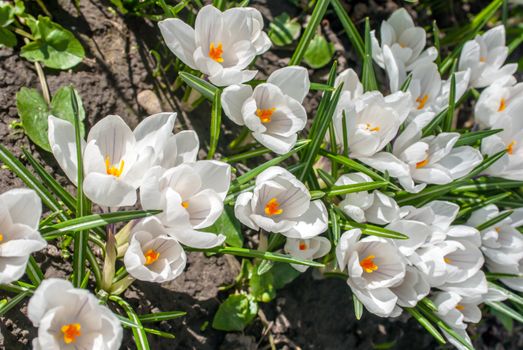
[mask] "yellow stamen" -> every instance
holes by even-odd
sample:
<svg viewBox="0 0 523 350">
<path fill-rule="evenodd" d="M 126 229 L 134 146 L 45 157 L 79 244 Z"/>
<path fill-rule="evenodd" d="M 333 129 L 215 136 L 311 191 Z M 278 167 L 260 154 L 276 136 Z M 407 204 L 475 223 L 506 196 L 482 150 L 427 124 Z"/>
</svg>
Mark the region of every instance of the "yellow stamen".
<svg viewBox="0 0 523 350">
<path fill-rule="evenodd" d="M 276 215 L 280 215 L 282 212 L 283 214 L 283 209 L 279 208 L 280 204 L 278 202 L 276 198 L 272 198 L 266 205 L 265 207 L 265 211 L 266 215 L 271 216 Z"/>
<path fill-rule="evenodd" d="M 448 264 L 451 264 L 452 262 L 452 260 L 450 258 L 446 257 L 444 257 L 444 262 Z"/>
<path fill-rule="evenodd" d="M 500 227 L 495 227 L 495 231 L 498 233 L 502 232 L 501 231 Z"/>
<path fill-rule="evenodd" d="M 4 238 L 3 234 L 0 233 L 0 242 L 4 240 Z"/>
<path fill-rule="evenodd" d="M 511 155 L 513 154 L 514 150 L 514 146 L 515 146 L 517 142 L 513 140 L 507 147 L 506 149 L 508 154 Z"/>
<path fill-rule="evenodd" d="M 459 304 L 457 304 L 455 308 L 460 311 L 463 311 L 465 308 L 463 305 Z"/>
<path fill-rule="evenodd" d="M 181 205 L 183 205 L 181 206 L 186 209 L 190 206 L 189 205 L 188 201 L 182 201 Z"/>
<path fill-rule="evenodd" d="M 159 258 L 160 254 L 160 253 L 152 249 L 149 249 L 144 255 L 145 259 L 146 257 L 145 265 L 149 265 L 153 263 Z"/>
<path fill-rule="evenodd" d="M 112 175 L 118 177 L 120 177 L 123 172 L 124 168 L 124 164 L 125 164 L 124 160 L 121 160 L 118 168 L 115 166 L 111 164 L 109 156 L 106 156 L 105 161 L 106 168 L 106 172 L 108 175 Z"/>
<path fill-rule="evenodd" d="M 486 57 L 482 56 L 481 56 L 479 60 L 481 62 L 486 62 Z"/>
<path fill-rule="evenodd" d="M 217 46 L 214 45 L 214 42 L 211 42 L 209 50 L 209 57 L 215 61 L 219 63 L 221 63 L 224 61 L 222 57 L 223 52 L 222 43 L 220 42 L 219 41 Z"/>
<path fill-rule="evenodd" d="M 429 97 L 427 94 L 426 94 L 421 97 L 420 95 L 416 100 L 417 103 L 418 101 L 418 104 L 417 109 L 419 110 L 423 109 Z"/>
<path fill-rule="evenodd" d="M 275 107 L 268 109 L 258 109 L 256 110 L 256 114 L 260 119 L 262 123 L 267 123 L 271 121 L 271 118 L 276 109 Z"/>
<path fill-rule="evenodd" d="M 501 98 L 500 103 L 498 110 L 498 112 L 501 112 L 505 110 L 506 108 L 506 102 L 505 98 Z"/>
<path fill-rule="evenodd" d="M 377 270 L 378 270 L 378 266 L 373 262 L 373 259 L 375 259 L 375 257 L 374 255 L 370 255 L 360 261 L 360 265 L 366 273 L 371 273 Z"/>
<path fill-rule="evenodd" d="M 373 127 L 372 126 L 370 123 L 366 123 L 366 128 L 367 130 L 372 132 L 376 132 L 380 130 L 380 127 L 379 126 Z"/>
<path fill-rule="evenodd" d="M 81 336 L 81 326 L 78 322 L 74 324 L 68 324 L 61 327 L 61 331 L 63 334 L 63 338 L 65 343 L 68 344 L 73 343 L 76 341 L 76 337 Z"/>
<path fill-rule="evenodd" d="M 427 165 L 429 162 L 428 158 L 427 158 L 424 160 L 416 163 L 416 168 L 421 168 Z"/>
<path fill-rule="evenodd" d="M 307 249 L 307 246 L 305 242 L 301 242 L 299 245 L 299 249 L 302 251 Z"/>
</svg>

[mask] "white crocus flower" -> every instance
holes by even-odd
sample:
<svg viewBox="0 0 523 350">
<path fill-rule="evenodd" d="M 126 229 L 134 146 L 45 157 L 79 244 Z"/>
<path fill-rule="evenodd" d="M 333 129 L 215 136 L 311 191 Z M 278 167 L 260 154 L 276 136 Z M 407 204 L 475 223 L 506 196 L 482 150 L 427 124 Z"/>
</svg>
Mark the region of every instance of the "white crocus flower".
<svg viewBox="0 0 523 350">
<path fill-rule="evenodd" d="M 305 239 L 287 238 L 284 248 L 284 251 L 293 257 L 306 260 L 313 260 L 324 256 L 329 253 L 331 247 L 331 243 L 327 238 L 318 236 L 319 237 L 313 237 L 309 239 Z M 305 272 L 309 266 L 302 265 L 296 264 L 291 264 L 292 267 L 301 272 Z"/>
<path fill-rule="evenodd" d="M 0 195 L 0 284 L 6 284 L 20 279 L 24 273 L 31 253 L 41 250 L 47 245 L 46 241 L 42 238 L 38 230 L 39 223 L 42 210 L 41 200 L 33 190 L 25 189 L 12 189 Z"/>
<path fill-rule="evenodd" d="M 343 130 L 343 114 L 349 110 L 354 99 L 359 98 L 364 92 L 362 83 L 361 83 L 357 74 L 353 69 L 346 69 L 337 76 L 335 82 L 335 86 L 338 87 L 343 82 L 343 86 L 333 118 L 333 123 L 336 130 Z M 337 133 L 337 143 L 341 145 L 343 144 L 343 137 L 338 139 L 339 133 Z M 340 136 L 344 136 L 342 132 Z"/>
<path fill-rule="evenodd" d="M 523 83 L 516 84 L 515 78 L 511 76 L 506 79 L 498 80 L 484 90 L 482 92 L 475 106 L 474 115 L 475 121 L 479 124 L 481 128 L 492 128 L 500 118 L 503 118 L 507 112 L 507 108 L 517 101 L 523 98 Z"/>
<path fill-rule="evenodd" d="M 408 88 L 413 100 L 413 108 L 415 112 L 428 110 L 436 100 L 440 93 L 442 83 L 440 74 L 439 73 L 437 65 L 430 61 L 426 61 L 417 65 L 412 72 L 412 79 Z"/>
<path fill-rule="evenodd" d="M 129 127 L 119 116 L 111 115 L 104 118 L 94 125 L 89 132 L 87 142 L 81 141 L 84 175 L 83 189 L 87 197 L 95 203 L 104 207 L 117 207 L 134 205 L 137 199 L 136 190 L 141 184 L 145 173 L 155 162 L 168 163 L 174 163 L 182 161 L 186 153 L 188 158 L 192 157 L 190 148 L 194 149 L 194 135 L 187 134 L 193 142 L 188 142 L 186 138 L 172 137 L 172 127 L 175 115 L 168 115 L 163 114 L 146 118 L 136 129 L 134 134 Z M 49 120 L 49 140 L 53 154 L 69 179 L 76 185 L 78 168 L 77 164 L 76 143 L 74 126 L 69 122 L 50 115 Z M 180 147 L 180 153 L 173 153 L 179 143 L 188 143 Z"/>
<path fill-rule="evenodd" d="M 182 244 L 197 248 L 208 248 L 222 244 L 225 238 L 223 235 L 215 235 L 211 233 L 200 232 L 193 230 L 206 228 L 212 225 L 223 212 L 223 202 L 230 186 L 231 170 L 229 165 L 218 161 L 205 160 L 181 165 L 168 169 L 157 166 L 150 169 L 147 173 L 140 189 L 141 204 L 144 209 L 161 209 L 163 213 L 157 214 L 162 224 L 168 227 L 169 234 L 178 239 Z"/>
<path fill-rule="evenodd" d="M 523 259 L 518 260 L 520 261 L 501 264 L 499 264 L 489 259 L 487 259 L 486 265 L 488 270 L 493 273 L 497 273 L 515 275 L 523 276 Z M 499 280 L 509 287 L 519 292 L 523 292 L 523 277 L 510 277 L 508 278 L 502 278 Z"/>
<path fill-rule="evenodd" d="M 76 349 L 107 350 L 116 350 L 120 348 L 123 332 L 120 322 L 116 317 L 106 306 L 100 305 L 99 300 L 87 290 L 76 288 L 69 282 L 61 279 L 52 278 L 43 281 L 37 289 L 28 304 L 28 316 L 34 326 L 38 328 L 38 337 L 33 340 L 33 350 L 55 349 L 57 350 Z"/>
<path fill-rule="evenodd" d="M 260 84 L 253 89 L 248 85 L 233 85 L 225 88 L 221 96 L 222 105 L 225 113 L 235 124 L 247 126 L 252 132 L 253 137 L 262 144 L 278 154 L 284 154 L 290 151 L 296 142 L 298 133 L 305 127 L 307 119 L 306 111 L 302 103 L 309 90 L 310 84 L 307 70 L 302 67 L 292 66 L 277 70 L 269 76 L 266 83 Z"/>
<path fill-rule="evenodd" d="M 431 110 L 436 114 L 442 111 L 449 106 L 451 85 L 451 79 L 442 81 L 440 93 L 433 102 L 431 106 Z M 467 71 L 457 72 L 455 74 L 455 98 L 454 102 L 457 103 L 465 93 L 468 90 L 470 78 L 470 72 L 468 69 Z"/>
<path fill-rule="evenodd" d="M 159 165 L 165 168 L 169 168 L 184 163 L 190 163 L 196 161 L 199 149 L 199 140 L 195 131 L 191 130 L 186 130 L 173 134 L 174 127 L 177 114 L 168 112 L 152 115 L 146 118 L 137 126 L 133 132 L 136 139 L 136 144 L 137 152 L 140 153 L 150 147 L 154 150 L 154 160 L 151 165 Z"/>
<path fill-rule="evenodd" d="M 413 266 L 407 265 L 405 276 L 401 284 L 390 289 L 398 298 L 397 302 L 396 313 L 401 313 L 398 307 L 415 307 L 418 302 L 430 293 L 430 286 L 421 272 Z"/>
<path fill-rule="evenodd" d="M 410 94 L 401 92 L 397 92 L 391 95 L 384 97 L 379 91 L 367 92 L 347 105 L 346 116 L 347 120 L 346 129 L 350 156 L 354 158 L 367 157 L 371 157 L 376 153 L 382 150 L 396 135 L 401 125 L 407 117 L 411 108 Z M 343 127 L 335 130 L 337 140 L 343 140 Z"/>
<path fill-rule="evenodd" d="M 256 177 L 255 189 L 251 192 L 245 192 L 239 195 L 235 204 L 235 215 L 243 224 L 254 230 L 262 229 L 269 232 L 277 232 L 289 238 L 308 239 L 319 235 L 327 230 L 327 209 L 321 200 L 312 201 L 309 191 L 296 177 L 286 170 L 277 166 L 272 166 Z"/>
<path fill-rule="evenodd" d="M 474 40 L 467 41 L 462 49 L 458 66 L 460 71 L 470 70 L 471 75 L 470 80 L 470 86 L 479 88 L 488 86 L 499 79 L 505 79 L 515 73 L 517 69 L 517 64 L 510 64 L 504 65 L 506 59 L 508 55 L 508 48 L 505 44 L 505 27 L 502 24 L 489 30 L 481 35 L 477 35 Z"/>
<path fill-rule="evenodd" d="M 385 64 L 383 54 L 383 50 L 387 47 L 395 58 L 404 66 L 405 71 L 410 71 L 414 69 L 416 64 L 422 61 L 434 61 L 438 54 L 435 48 L 432 47 L 423 52 L 426 42 L 426 33 L 422 27 L 415 26 L 411 17 L 404 8 L 400 8 L 393 13 L 387 21 L 382 21 L 381 28 L 381 46 L 375 35 L 375 31 L 371 32 L 372 40 L 372 50 L 373 58 L 380 67 L 385 68 Z"/>
<path fill-rule="evenodd" d="M 384 152 L 377 153 L 372 157 L 364 157 L 359 159 L 366 164 L 382 172 L 388 171 L 390 176 L 398 178 L 401 185 L 409 192 L 418 192 L 424 188 L 425 184 L 445 184 L 466 175 L 477 165 L 482 161 L 481 153 L 475 148 L 468 146 L 453 147 L 461 135 L 457 133 L 441 133 L 436 136 L 421 137 L 423 127 L 427 125 L 433 117 L 433 113 L 427 112 L 420 115 L 413 120 L 398 137 L 393 144 L 392 153 Z M 422 184 L 416 186 L 413 180 Z"/>
<path fill-rule="evenodd" d="M 167 19 L 159 22 L 159 28 L 168 47 L 181 61 L 193 69 L 198 70 L 207 75 L 212 83 L 219 86 L 225 86 L 242 83 L 253 79 L 257 71 L 245 70 L 256 56 L 266 52 L 271 46 L 270 40 L 263 30 L 263 19 L 259 11 L 253 8 L 233 8 L 222 12 L 213 6 L 209 5 L 202 8 L 197 15 L 194 29 L 179 19 Z"/>
<path fill-rule="evenodd" d="M 386 228 L 395 231 L 405 234 L 409 238 L 398 240 L 390 240 L 391 244 L 395 245 L 402 254 L 407 257 L 411 256 L 419 248 L 424 245 L 431 235 L 432 231 L 429 225 L 419 221 L 404 219 L 394 221 L 386 226 Z"/>
<path fill-rule="evenodd" d="M 369 311 L 381 317 L 388 317 L 393 314 L 398 298 L 390 288 L 401 285 L 406 273 L 406 267 L 403 258 L 397 248 L 383 239 L 371 236 L 361 239 L 361 230 L 354 229 L 346 232 L 341 236 L 336 251 L 338 265 L 342 271 L 348 270 L 348 284 L 355 295 Z"/>
<path fill-rule="evenodd" d="M 129 245 L 124 257 L 124 262 L 126 269 L 131 276 L 139 280 L 160 283 L 172 280 L 179 276 L 184 270 L 186 263 L 186 256 L 182 247 L 176 239 L 169 236 L 167 231 L 157 218 L 151 217 L 140 221 L 132 230 L 132 234 Z"/>
<path fill-rule="evenodd" d="M 506 150 L 506 154 L 490 167 L 486 169 L 485 174 L 512 180 L 523 180 L 523 143 L 523 118 L 520 117 L 520 113 L 523 108 L 523 99 L 519 99 L 507 107 L 506 114 L 503 118 L 499 118 L 492 128 L 495 129 L 503 129 L 498 133 L 483 139 L 481 145 L 481 152 L 486 155 L 490 156 L 501 151 Z"/>
<path fill-rule="evenodd" d="M 523 258 L 523 236 L 516 228 L 523 224 L 523 210 L 519 209 L 515 209 L 512 215 L 493 225 L 482 230 L 481 235 L 482 244 L 481 248 L 488 261 L 492 261 L 498 264 L 514 264 Z M 492 219 L 501 214 L 499 210 L 495 205 L 491 204 L 473 212 L 466 224 L 475 227 L 480 225 Z"/>
</svg>

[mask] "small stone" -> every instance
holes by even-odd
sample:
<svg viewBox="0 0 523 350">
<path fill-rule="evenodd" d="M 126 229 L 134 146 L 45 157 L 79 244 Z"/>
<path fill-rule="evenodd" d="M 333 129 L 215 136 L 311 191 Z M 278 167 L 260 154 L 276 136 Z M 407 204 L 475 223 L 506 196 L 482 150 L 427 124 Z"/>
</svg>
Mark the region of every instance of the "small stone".
<svg viewBox="0 0 523 350">
<path fill-rule="evenodd" d="M 137 96 L 137 100 L 139 105 L 150 115 L 162 112 L 162 109 L 160 101 L 157 95 L 151 90 L 144 90 L 139 92 Z"/>
</svg>

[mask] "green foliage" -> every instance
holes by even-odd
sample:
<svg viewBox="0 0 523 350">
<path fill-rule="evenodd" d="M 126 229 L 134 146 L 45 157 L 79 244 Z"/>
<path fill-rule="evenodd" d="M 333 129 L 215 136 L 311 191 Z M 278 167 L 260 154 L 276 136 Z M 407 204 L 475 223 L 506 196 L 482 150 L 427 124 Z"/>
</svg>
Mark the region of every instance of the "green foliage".
<svg viewBox="0 0 523 350">
<path fill-rule="evenodd" d="M 287 12 L 285 12 L 275 17 L 273 21 L 269 25 L 269 30 L 268 35 L 274 45 L 278 46 L 282 46 L 289 45 L 300 36 L 301 30 L 301 26 L 296 18 L 291 19 Z"/>
<path fill-rule="evenodd" d="M 274 276 L 270 273 L 265 273 L 261 274 L 257 272 L 253 273 L 249 281 L 251 295 L 259 302 L 268 302 L 275 298 L 276 292 L 274 285 Z M 258 270 L 259 266 L 255 268 Z"/>
<path fill-rule="evenodd" d="M 46 67 L 57 69 L 68 69 L 73 67 L 82 61 L 85 56 L 84 50 L 81 44 L 70 31 L 53 22 L 47 17 L 39 16 L 38 19 L 29 25 L 35 40 L 23 46 L 21 50 L 21 56 L 31 61 L 42 62 Z"/>
<path fill-rule="evenodd" d="M 327 65 L 332 59 L 333 55 L 335 51 L 332 43 L 328 42 L 324 36 L 318 33 L 311 41 L 305 53 L 304 58 L 304 62 L 312 68 L 317 69 L 321 68 Z"/>
<path fill-rule="evenodd" d="M 214 317 L 212 325 L 215 329 L 226 331 L 241 331 L 256 317 L 258 310 L 258 305 L 253 296 L 242 294 L 233 294 L 228 297 L 220 306 Z"/>
<path fill-rule="evenodd" d="M 48 139 L 48 117 L 51 115 L 68 121 L 74 124 L 74 113 L 71 98 L 74 93 L 78 102 L 78 115 L 81 122 L 85 117 L 85 112 L 80 97 L 76 91 L 72 86 L 67 86 L 59 89 L 53 97 L 49 106 L 47 104 L 40 92 L 35 89 L 27 88 L 23 87 L 16 95 L 17 109 L 25 131 L 29 138 L 38 146 L 47 151 L 51 152 Z M 83 137 L 85 133 L 83 123 L 81 123 L 81 136 Z"/>
<path fill-rule="evenodd" d="M 205 230 L 211 232 L 218 234 L 222 234 L 226 236 L 225 242 L 229 245 L 235 247 L 243 247 L 243 235 L 241 230 L 241 226 L 239 222 L 236 218 L 234 214 L 234 209 L 230 206 L 225 206 L 224 211 L 214 224 Z"/>
</svg>

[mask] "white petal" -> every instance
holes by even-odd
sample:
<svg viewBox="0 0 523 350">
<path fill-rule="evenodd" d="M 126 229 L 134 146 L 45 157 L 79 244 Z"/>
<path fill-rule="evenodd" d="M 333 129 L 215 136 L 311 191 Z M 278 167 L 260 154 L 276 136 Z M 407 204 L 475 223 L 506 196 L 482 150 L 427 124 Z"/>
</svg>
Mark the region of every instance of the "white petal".
<svg viewBox="0 0 523 350">
<path fill-rule="evenodd" d="M 355 295 L 362 303 L 368 311 L 380 317 L 389 317 L 393 311 L 397 301 L 398 297 L 387 288 L 382 288 L 370 290 L 358 288 L 352 281 L 350 278 L 347 282 L 351 289 Z"/>
<path fill-rule="evenodd" d="M 193 69 L 197 69 L 196 65 L 193 59 L 193 54 L 196 49 L 195 38 L 195 33 L 193 29 L 181 20 L 169 18 L 158 23 L 161 33 L 168 47 L 179 59 Z"/>
<path fill-rule="evenodd" d="M 252 206 L 251 201 L 253 196 L 253 192 L 245 192 L 240 194 L 237 198 L 235 203 L 234 212 L 236 217 L 240 222 L 254 230 L 258 230 L 260 228 L 251 220 L 250 216 L 252 215 Z"/>
<path fill-rule="evenodd" d="M 221 95 L 221 99 L 222 107 L 226 115 L 235 123 L 239 125 L 244 125 L 244 122 L 242 114 L 242 107 L 247 98 L 251 96 L 253 91 L 250 85 L 239 84 L 241 85 L 231 85 L 224 89 Z"/>
<path fill-rule="evenodd" d="M 279 87 L 284 94 L 293 98 L 298 102 L 302 103 L 306 95 L 308 94 L 310 86 L 310 82 L 307 69 L 299 66 L 288 66 L 275 71 L 267 78 L 267 83 L 271 83 Z"/>
<path fill-rule="evenodd" d="M 205 249 L 213 248 L 219 246 L 223 244 L 226 238 L 225 236 L 221 234 L 217 235 L 212 233 L 194 230 L 189 228 L 169 228 L 167 231 L 169 235 L 177 239 L 181 243 L 192 248 Z"/>
<path fill-rule="evenodd" d="M 224 200 L 230 187 L 231 177 L 231 166 L 223 162 L 211 160 L 203 160 L 195 163 L 194 162 L 193 169 L 197 171 L 201 179 L 202 189 L 212 189 L 218 194 L 222 201 Z"/>
<path fill-rule="evenodd" d="M 7 208 L 12 221 L 14 223 L 24 224 L 34 229 L 38 228 L 40 219 L 42 212 L 42 205 L 40 199 L 34 190 L 26 189 L 12 189 L 0 195 L 0 201 L 3 201 Z"/>
<path fill-rule="evenodd" d="M 114 207 L 131 206 L 135 204 L 137 199 L 136 188 L 124 182 L 113 176 L 96 173 L 91 173 L 86 176 L 83 185 L 83 189 L 87 197 L 95 203 L 102 206 L 109 207 Z"/>
<path fill-rule="evenodd" d="M 297 224 L 287 231 L 281 233 L 287 237 L 307 239 L 318 235 L 326 231 L 328 223 L 327 210 L 325 206 L 321 200 L 316 200 L 311 202 L 309 208 L 298 220 Z"/>
<path fill-rule="evenodd" d="M 163 164 L 165 168 L 168 167 L 185 163 L 190 163 L 196 161 L 199 149 L 199 141 L 197 133 L 192 130 L 185 130 L 177 133 L 174 137 L 176 144 L 177 153 L 177 157 L 174 163 Z"/>
</svg>

